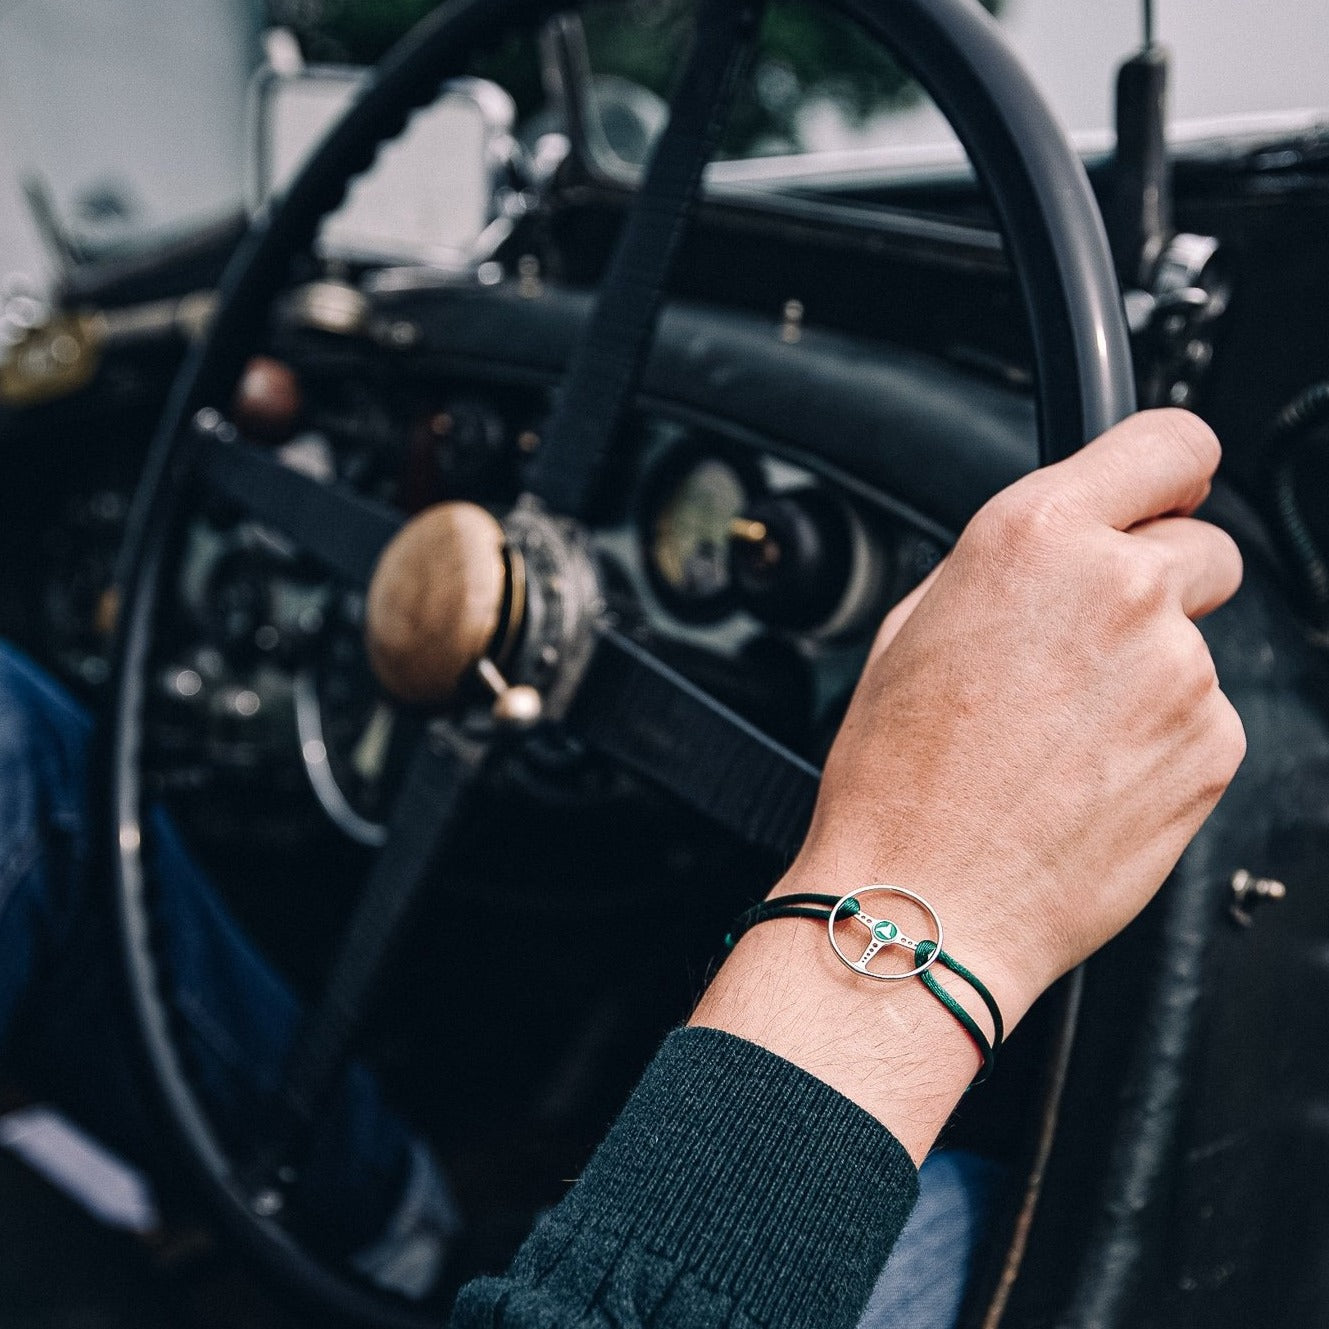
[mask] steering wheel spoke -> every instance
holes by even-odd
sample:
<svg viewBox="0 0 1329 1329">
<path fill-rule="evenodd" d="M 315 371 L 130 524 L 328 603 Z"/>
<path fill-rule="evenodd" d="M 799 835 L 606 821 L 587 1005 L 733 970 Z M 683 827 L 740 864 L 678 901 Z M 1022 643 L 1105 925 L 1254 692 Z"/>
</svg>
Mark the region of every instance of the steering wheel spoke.
<svg viewBox="0 0 1329 1329">
<path fill-rule="evenodd" d="M 880 920 L 866 913 L 860 908 L 858 912 L 851 914 L 847 912 L 842 916 L 848 918 L 862 926 L 870 932 L 872 932 Z"/>
<path fill-rule="evenodd" d="M 636 205 L 630 211 L 583 339 L 574 353 L 547 438 L 530 478 L 532 492 L 556 511 L 581 517 L 591 504 L 607 458 L 630 405 L 649 351 L 652 331 L 701 186 L 704 167 L 716 151 L 732 102 L 752 55 L 763 6 L 760 0 L 701 0 L 694 37 L 663 133 L 653 149 Z"/>
<path fill-rule="evenodd" d="M 235 430 L 215 412 L 206 411 L 195 422 L 193 442 L 197 473 L 213 492 L 235 504 L 248 517 L 275 531 L 328 571 L 360 588 L 368 585 L 381 552 L 403 524 L 403 517 L 391 508 L 367 498 L 342 485 L 321 481 L 285 464 L 271 452 L 239 441 Z"/>
<path fill-rule="evenodd" d="M 568 721 L 592 747 L 670 791 L 684 803 L 754 845 L 790 858 L 798 848 L 811 817 L 820 778 L 817 768 L 758 729 L 616 629 L 602 626 L 594 656 Z"/>
<path fill-rule="evenodd" d="M 866 970 L 868 964 L 888 943 L 874 936 L 869 942 L 855 966 L 860 969 Z"/>
<path fill-rule="evenodd" d="M 332 961 L 320 999 L 307 1009 L 288 1056 L 280 1096 L 283 1135 L 295 1140 L 313 1124 L 339 1083 L 378 989 L 379 982 L 432 879 L 441 852 L 457 822 L 466 795 L 487 754 L 487 746 L 464 737 L 449 725 L 434 723 L 416 747 L 395 804 L 385 844 L 378 855 Z"/>
</svg>

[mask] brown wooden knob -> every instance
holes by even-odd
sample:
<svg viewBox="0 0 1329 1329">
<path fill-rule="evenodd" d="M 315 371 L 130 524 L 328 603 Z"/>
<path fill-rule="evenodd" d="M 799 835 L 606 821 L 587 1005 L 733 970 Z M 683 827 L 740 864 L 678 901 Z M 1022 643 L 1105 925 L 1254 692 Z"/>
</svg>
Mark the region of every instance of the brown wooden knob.
<svg viewBox="0 0 1329 1329">
<path fill-rule="evenodd" d="M 480 506 L 458 502 L 437 505 L 417 515 L 394 537 L 381 556 L 370 585 L 366 606 L 366 643 L 371 664 L 382 685 L 397 698 L 410 703 L 440 703 L 450 698 L 468 674 L 487 653 L 499 626 L 506 590 L 503 529 L 497 520 Z"/>
<path fill-rule="evenodd" d="M 240 429 L 251 437 L 271 442 L 285 441 L 294 432 L 302 407 L 302 397 L 299 381 L 294 371 L 285 363 L 269 356 L 255 356 L 249 360 L 236 388 L 232 404 L 232 417 Z"/>
</svg>

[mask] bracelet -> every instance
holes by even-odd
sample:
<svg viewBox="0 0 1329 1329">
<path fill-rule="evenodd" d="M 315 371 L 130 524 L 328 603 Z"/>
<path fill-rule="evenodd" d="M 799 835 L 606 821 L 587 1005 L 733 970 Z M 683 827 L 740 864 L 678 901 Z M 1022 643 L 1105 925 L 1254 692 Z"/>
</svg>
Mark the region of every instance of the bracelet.
<svg viewBox="0 0 1329 1329">
<path fill-rule="evenodd" d="M 792 893 L 759 903 L 741 914 L 724 943 L 731 950 L 743 934 L 759 923 L 778 918 L 807 918 L 825 922 L 831 947 L 839 960 L 855 972 L 871 980 L 889 982 L 918 977 L 931 993 L 962 1026 L 978 1046 L 984 1063 L 972 1083 L 977 1085 L 989 1076 L 1004 1038 L 1004 1025 L 1000 1009 L 986 986 L 972 972 L 942 949 L 942 926 L 936 910 L 918 894 L 900 887 L 875 883 L 842 896 L 813 893 Z M 876 917 L 865 910 L 859 898 L 876 891 L 910 899 L 930 916 L 936 936 L 914 941 L 889 919 Z M 939 963 L 970 986 L 986 1006 L 993 1023 L 994 1036 L 990 1041 L 973 1016 L 942 985 L 929 970 Z M 912 950 L 915 967 L 900 973 L 873 972 L 867 966 L 880 951 L 890 946 Z M 836 923 L 851 918 L 868 930 L 869 940 L 861 955 L 855 960 L 842 948 L 836 936 Z"/>
</svg>

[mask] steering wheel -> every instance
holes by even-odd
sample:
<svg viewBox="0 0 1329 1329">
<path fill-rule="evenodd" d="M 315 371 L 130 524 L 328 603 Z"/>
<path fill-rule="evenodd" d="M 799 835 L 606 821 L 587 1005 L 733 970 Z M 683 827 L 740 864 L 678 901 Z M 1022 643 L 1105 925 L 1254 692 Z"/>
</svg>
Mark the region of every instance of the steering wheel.
<svg viewBox="0 0 1329 1329">
<path fill-rule="evenodd" d="M 341 486 L 317 483 L 242 442 L 220 413 L 298 257 L 376 153 L 473 55 L 519 24 L 537 24 L 556 12 L 556 0 L 450 0 L 428 17 L 385 59 L 372 82 L 275 206 L 256 220 L 225 275 L 211 332 L 191 353 L 172 389 L 137 495 L 123 565 L 109 756 L 109 849 L 125 976 L 147 1066 L 190 1171 L 217 1218 L 282 1285 L 326 1316 L 385 1329 L 419 1329 L 430 1322 L 420 1312 L 321 1263 L 281 1223 L 282 1154 L 311 1126 L 344 1067 L 380 966 L 445 850 L 465 793 L 498 745 L 520 743 L 530 721 L 561 725 L 754 843 L 789 850 L 810 814 L 818 773 L 620 634 L 605 614 L 600 580 L 577 505 L 560 500 L 559 455 L 542 455 L 528 494 L 501 519 L 469 504 L 441 504 L 410 520 Z M 274 1154 L 264 1168 L 230 1159 L 193 1089 L 173 1034 L 168 987 L 156 943 L 142 759 L 149 668 L 172 537 L 201 492 L 220 494 L 345 582 L 368 589 L 367 646 L 380 681 L 397 697 L 427 707 L 431 717 L 405 775 L 385 844 L 374 861 L 321 999 L 313 1005 L 291 1051 Z M 992 20 L 973 0 L 825 0 L 892 48 L 934 98 L 964 143 L 1002 224 L 1033 336 L 1042 459 L 1064 456 L 1135 408 L 1130 349 L 1104 230 L 1082 166 Z M 479 675 L 498 699 L 483 715 L 456 699 Z"/>
</svg>

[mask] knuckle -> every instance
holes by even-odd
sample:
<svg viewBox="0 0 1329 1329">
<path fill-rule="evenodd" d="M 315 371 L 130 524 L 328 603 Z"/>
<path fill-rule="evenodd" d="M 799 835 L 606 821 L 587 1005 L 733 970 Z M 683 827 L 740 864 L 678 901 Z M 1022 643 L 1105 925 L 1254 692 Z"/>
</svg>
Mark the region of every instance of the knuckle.
<svg viewBox="0 0 1329 1329">
<path fill-rule="evenodd" d="M 1215 726 L 1216 738 L 1229 762 L 1233 774 L 1245 758 L 1248 750 L 1248 742 L 1244 724 L 1238 712 L 1228 699 L 1220 692 L 1218 696 L 1220 703 Z"/>
<path fill-rule="evenodd" d="M 1178 408 L 1164 408 L 1153 413 L 1155 428 L 1169 445 L 1189 458 L 1198 476 L 1206 480 L 1214 474 L 1221 460 L 1222 448 L 1217 436 L 1208 424 L 1192 413 Z"/>
<path fill-rule="evenodd" d="M 1217 689 L 1217 672 L 1212 656 L 1201 634 L 1191 624 L 1187 623 L 1188 631 L 1178 634 L 1173 664 L 1179 680 L 1191 698 L 1202 698 Z"/>
<path fill-rule="evenodd" d="M 988 551 L 997 553 L 1022 552 L 1045 549 L 1058 537 L 1065 525 L 1065 514 L 1063 506 L 1045 485 L 1025 482 L 1007 489 L 988 502 L 975 518 L 972 527 L 979 543 Z"/>
<path fill-rule="evenodd" d="M 1247 751 L 1247 738 L 1244 725 L 1238 713 L 1227 698 L 1215 689 L 1215 704 L 1207 725 L 1209 792 L 1217 798 L 1227 788 L 1245 758 Z"/>
<path fill-rule="evenodd" d="M 1109 583 L 1108 592 L 1127 618 L 1136 619 L 1147 616 L 1161 608 L 1167 599 L 1171 580 L 1171 569 L 1166 554 L 1153 547 L 1141 544 L 1136 548 L 1124 549 L 1108 562 L 1106 570 Z"/>
<path fill-rule="evenodd" d="M 907 619 L 909 611 L 901 604 L 897 604 L 885 616 L 875 636 L 870 655 L 875 656 L 885 651 L 897 635 Z"/>
<path fill-rule="evenodd" d="M 1211 522 L 1201 522 L 1214 544 L 1215 557 L 1220 558 L 1239 571 L 1244 567 L 1244 559 L 1241 550 L 1236 541 L 1230 533 Z"/>
<path fill-rule="evenodd" d="M 1226 569 L 1228 574 L 1227 581 L 1233 593 L 1239 588 L 1244 577 L 1244 557 L 1238 545 L 1231 535 L 1217 526 L 1209 527 L 1214 533 L 1215 561 L 1221 563 Z"/>
</svg>

